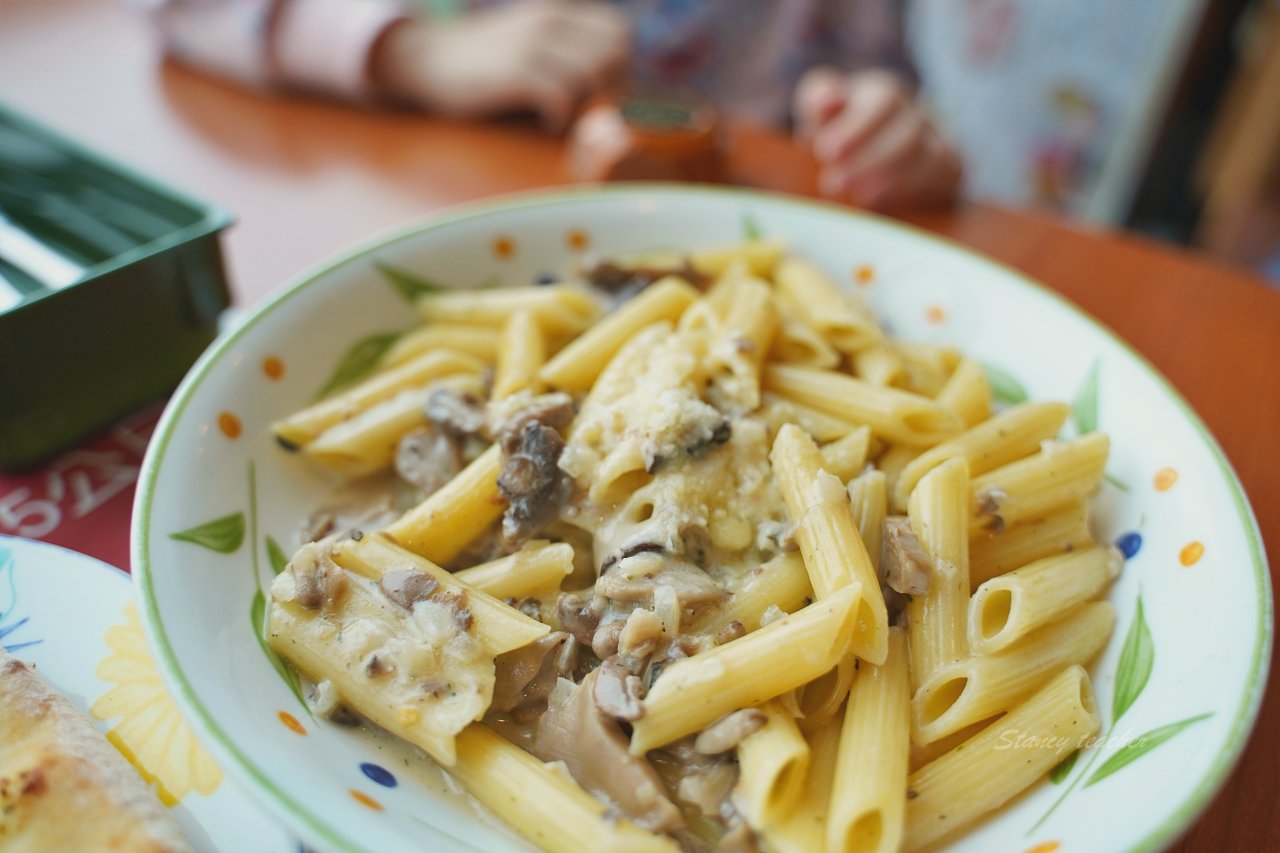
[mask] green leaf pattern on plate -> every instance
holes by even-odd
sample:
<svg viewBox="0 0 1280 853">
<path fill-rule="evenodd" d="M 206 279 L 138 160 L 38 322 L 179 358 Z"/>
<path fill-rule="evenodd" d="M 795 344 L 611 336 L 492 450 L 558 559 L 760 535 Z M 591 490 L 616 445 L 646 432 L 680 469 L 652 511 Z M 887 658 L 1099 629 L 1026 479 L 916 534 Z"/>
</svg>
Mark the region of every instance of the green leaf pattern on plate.
<svg viewBox="0 0 1280 853">
<path fill-rule="evenodd" d="M 370 335 L 357 342 L 343 356 L 329 379 L 317 394 L 317 398 L 323 397 L 338 389 L 364 378 L 373 372 L 389 349 L 402 334 L 395 332 L 384 332 Z"/>
<path fill-rule="evenodd" d="M 182 531 L 171 533 L 170 538 L 175 540 L 190 542 L 222 554 L 231 554 L 238 550 L 243 542 L 245 531 L 245 518 L 243 512 L 235 512 Z"/>
<path fill-rule="evenodd" d="M 1154 666 L 1155 654 L 1154 642 L 1145 620 L 1142 596 L 1139 592 L 1136 605 L 1134 619 L 1128 631 L 1118 664 L 1112 706 L 1112 726 L 1120 720 L 1141 694 L 1149 680 Z"/>
<path fill-rule="evenodd" d="M 1098 391 L 1100 362 L 1095 360 L 1077 392 L 1072 408 L 1072 418 L 1079 435 L 1084 435 L 1096 431 L 1098 424 Z"/>
<path fill-rule="evenodd" d="M 1111 775 L 1174 737 L 1188 727 L 1212 716 L 1212 713 L 1204 713 L 1154 729 L 1128 742 L 1116 752 L 1093 773 L 1083 787 L 1087 788 Z"/>
<path fill-rule="evenodd" d="M 993 396 L 998 403 L 1007 406 L 1016 405 L 1025 402 L 1029 399 L 1028 393 L 1022 384 L 1010 373 L 1002 369 L 989 364 L 984 364 L 983 366 Z"/>
<path fill-rule="evenodd" d="M 1054 784 L 1059 784 L 1069 777 L 1080 755 L 1080 751 L 1076 750 L 1070 754 L 1056 765 L 1049 773 L 1049 779 Z"/>
<path fill-rule="evenodd" d="M 302 694 L 300 681 L 296 672 L 280 658 L 278 654 L 269 646 L 267 638 L 266 603 L 264 592 L 258 588 L 253 597 L 250 610 L 250 620 L 258 643 L 263 653 L 274 668 L 290 689 L 304 709 L 308 707 Z"/>
<path fill-rule="evenodd" d="M 443 285 L 381 262 L 376 262 L 375 267 L 404 299 L 412 303 L 425 294 L 438 292 L 448 289 Z"/>
<path fill-rule="evenodd" d="M 274 575 L 278 575 L 285 569 L 288 563 L 288 558 L 283 550 L 275 539 L 269 535 L 264 537 L 265 549 Z"/>
<path fill-rule="evenodd" d="M 1111 732 L 1115 731 L 1116 724 L 1140 697 L 1151 677 L 1155 661 L 1155 647 L 1153 637 L 1146 620 L 1142 596 L 1140 591 L 1135 606 L 1134 618 L 1128 630 L 1117 668 L 1112 706 Z M 1027 837 L 1039 829 L 1082 781 L 1087 788 L 1105 779 L 1174 737 L 1188 727 L 1209 717 L 1213 713 L 1203 713 L 1152 730 L 1128 742 L 1114 752 L 1094 771 L 1093 766 L 1104 753 L 1108 735 L 1103 733 L 1097 740 L 1101 745 L 1094 748 L 1083 768 L 1050 807 L 1027 831 Z M 1080 755 L 1078 750 L 1055 766 L 1048 774 L 1052 783 L 1058 784 L 1070 777 L 1075 769 Z"/>
<path fill-rule="evenodd" d="M 751 213 L 744 213 L 742 217 L 742 228 L 744 239 L 749 240 L 758 240 L 762 238 L 763 234 L 757 221 Z"/>
</svg>

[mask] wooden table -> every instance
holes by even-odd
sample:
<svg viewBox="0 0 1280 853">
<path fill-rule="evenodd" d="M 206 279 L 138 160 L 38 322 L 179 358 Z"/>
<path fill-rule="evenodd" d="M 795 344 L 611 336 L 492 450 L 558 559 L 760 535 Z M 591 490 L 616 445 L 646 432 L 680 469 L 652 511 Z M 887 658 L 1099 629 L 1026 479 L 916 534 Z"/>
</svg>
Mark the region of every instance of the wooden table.
<svg viewBox="0 0 1280 853">
<path fill-rule="evenodd" d="M 160 67 L 147 27 L 110 2 L 0 1 L 0 99 L 127 162 L 236 212 L 240 220 L 225 242 L 237 300 L 245 306 L 315 261 L 382 228 L 448 205 L 496 194 L 560 182 L 560 143 L 529 127 L 450 124 L 410 115 L 358 111 L 341 105 L 250 94 L 175 67 Z M 1139 349 L 1182 391 L 1222 444 L 1245 485 L 1274 561 L 1280 550 L 1280 297 L 1249 275 L 1186 253 L 1114 233 L 1087 230 L 1042 217 L 966 203 L 952 212 L 912 216 L 913 222 L 1011 264 L 1075 300 Z M 1251 744 L 1225 790 L 1176 849 L 1191 851 L 1280 849 L 1280 684 L 1272 679 Z M 773 134 L 743 132 L 734 146 L 733 172 L 744 183 L 797 192 L 812 192 L 812 166 L 786 140 Z"/>
</svg>

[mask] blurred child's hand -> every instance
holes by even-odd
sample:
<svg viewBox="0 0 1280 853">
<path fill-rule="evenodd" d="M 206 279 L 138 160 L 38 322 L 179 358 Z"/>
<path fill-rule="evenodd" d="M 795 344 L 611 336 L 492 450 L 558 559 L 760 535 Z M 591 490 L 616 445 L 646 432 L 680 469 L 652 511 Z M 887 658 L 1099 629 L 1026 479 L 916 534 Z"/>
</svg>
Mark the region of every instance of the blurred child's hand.
<svg viewBox="0 0 1280 853">
<path fill-rule="evenodd" d="M 482 117 L 517 109 L 533 109 L 553 130 L 564 127 L 581 99 L 602 87 L 627 58 L 628 34 L 625 18 L 615 9 L 596 2 L 538 2 L 516 3 L 455 20 L 405 22 L 389 32 L 374 54 L 372 71 L 378 84 L 392 96 L 407 99 L 438 114 L 465 117 Z"/>
<path fill-rule="evenodd" d="M 927 117 L 901 78 L 891 72 L 872 70 L 848 74 L 828 68 L 818 68 L 805 74 L 792 99 L 798 135 L 810 144 L 820 167 L 819 188 L 823 195 L 867 207 L 880 209 L 918 204 L 934 204 L 952 200 L 957 191 L 962 171 L 960 159 Z"/>
</svg>

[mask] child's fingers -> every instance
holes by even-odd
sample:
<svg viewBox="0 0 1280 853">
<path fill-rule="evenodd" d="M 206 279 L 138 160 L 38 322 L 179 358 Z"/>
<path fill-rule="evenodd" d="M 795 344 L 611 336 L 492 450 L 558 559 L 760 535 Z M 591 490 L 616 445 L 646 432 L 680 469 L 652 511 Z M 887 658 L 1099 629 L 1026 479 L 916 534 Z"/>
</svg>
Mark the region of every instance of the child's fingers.
<svg viewBox="0 0 1280 853">
<path fill-rule="evenodd" d="M 820 67 L 811 70 L 804 75 L 797 86 L 793 101 L 793 111 L 797 134 L 803 138 L 812 138 L 820 128 L 841 112 L 845 105 L 846 87 L 846 76 L 840 71 L 827 67 Z"/>
<path fill-rule="evenodd" d="M 814 154 L 819 160 L 830 163 L 846 160 L 882 132 L 902 114 L 912 109 L 912 101 L 904 86 L 891 74 L 869 73 L 852 78 L 848 84 L 848 96 L 843 110 L 817 132 L 814 138 Z"/>
<path fill-rule="evenodd" d="M 923 161 L 927 153 L 929 126 L 918 110 L 910 109 L 901 113 L 866 141 L 845 161 L 849 179 L 850 191 L 860 200 L 874 197 L 885 192 L 887 188 L 903 181 L 910 170 Z"/>
</svg>

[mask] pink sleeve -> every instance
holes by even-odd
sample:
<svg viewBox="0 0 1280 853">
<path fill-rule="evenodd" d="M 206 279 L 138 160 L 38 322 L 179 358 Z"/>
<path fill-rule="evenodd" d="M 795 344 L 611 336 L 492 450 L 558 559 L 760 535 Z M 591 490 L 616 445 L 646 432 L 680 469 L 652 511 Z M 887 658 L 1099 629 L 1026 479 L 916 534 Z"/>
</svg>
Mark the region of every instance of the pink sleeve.
<svg viewBox="0 0 1280 853">
<path fill-rule="evenodd" d="M 409 17 L 404 7 L 395 0 L 150 0 L 152 15 L 162 34 L 167 52 L 180 59 L 222 75 L 257 85 L 280 84 L 354 98 L 370 95 L 368 67 L 370 53 L 377 39 L 394 23 Z"/>
</svg>

